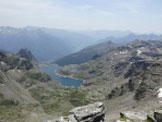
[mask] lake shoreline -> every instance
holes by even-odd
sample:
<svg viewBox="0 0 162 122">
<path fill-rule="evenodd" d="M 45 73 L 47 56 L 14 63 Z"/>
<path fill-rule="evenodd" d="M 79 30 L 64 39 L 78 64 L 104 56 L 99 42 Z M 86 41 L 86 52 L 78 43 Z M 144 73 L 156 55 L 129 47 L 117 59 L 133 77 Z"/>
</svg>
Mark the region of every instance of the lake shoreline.
<svg viewBox="0 0 162 122">
<path fill-rule="evenodd" d="M 73 79 L 77 80 L 84 81 L 83 79 L 76 78 L 72 76 L 68 76 L 64 75 L 58 73 L 57 71 L 58 70 L 54 71 L 56 75 L 60 76 L 61 77 Z"/>
<path fill-rule="evenodd" d="M 58 69 L 59 71 L 62 67 L 58 65 L 53 64 L 55 65 L 41 64 L 39 65 L 40 69 L 41 69 L 47 73 L 49 75 L 50 75 L 51 78 L 56 81 L 62 86 L 75 87 L 81 87 L 83 84 L 83 80 L 81 79 L 70 77 L 62 75 L 57 72 Z"/>
</svg>

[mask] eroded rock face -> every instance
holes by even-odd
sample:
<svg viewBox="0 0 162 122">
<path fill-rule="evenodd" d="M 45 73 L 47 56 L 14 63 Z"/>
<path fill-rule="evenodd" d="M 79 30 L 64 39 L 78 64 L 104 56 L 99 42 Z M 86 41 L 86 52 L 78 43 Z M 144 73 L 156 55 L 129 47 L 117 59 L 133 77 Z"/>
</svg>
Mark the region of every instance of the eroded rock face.
<svg viewBox="0 0 162 122">
<path fill-rule="evenodd" d="M 29 60 L 36 60 L 36 59 L 31 52 L 32 51 L 30 51 L 26 49 L 20 49 L 18 53 L 16 54 L 23 58 L 25 58 Z"/>
<path fill-rule="evenodd" d="M 58 120 L 55 122 L 105 122 L 105 109 L 103 103 L 99 102 L 96 102 L 96 103 L 81 107 L 76 108 L 70 111 L 71 115 L 70 115 L 67 117 L 62 117 Z"/>
<path fill-rule="evenodd" d="M 21 69 L 28 70 L 32 68 L 33 68 L 33 64 L 28 60 L 24 60 L 20 61 L 20 62 L 18 66 L 18 69 Z"/>
<path fill-rule="evenodd" d="M 155 118 L 157 122 L 162 122 L 162 110 L 158 110 L 160 111 L 155 111 L 154 114 L 154 118 Z"/>
<path fill-rule="evenodd" d="M 138 101 L 153 97 L 157 95 L 157 91 L 162 85 L 162 75 L 161 77 L 162 69 L 162 63 L 159 61 L 139 61 L 137 62 L 132 64 L 129 68 L 128 72 L 126 73 L 129 79 L 130 80 L 126 83 L 125 83 L 118 87 L 115 87 L 108 95 L 108 99 L 114 99 L 120 96 L 122 96 L 128 93 L 129 92 L 131 92 L 135 94 L 134 97 L 134 99 Z"/>
</svg>

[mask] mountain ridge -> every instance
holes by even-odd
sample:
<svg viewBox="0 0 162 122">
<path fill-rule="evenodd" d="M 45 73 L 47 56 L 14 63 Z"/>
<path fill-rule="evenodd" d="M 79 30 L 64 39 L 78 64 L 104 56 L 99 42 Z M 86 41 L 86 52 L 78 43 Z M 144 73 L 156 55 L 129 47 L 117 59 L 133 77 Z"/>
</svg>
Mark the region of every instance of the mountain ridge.
<svg viewBox="0 0 162 122">
<path fill-rule="evenodd" d="M 18 28 L 8 27 L 0 27 L 0 48 L 5 50 L 8 51 L 17 52 L 18 50 L 22 48 L 26 48 L 29 50 L 31 50 L 38 60 L 43 61 L 47 61 L 54 60 L 60 57 L 64 56 L 73 52 L 77 50 L 75 49 L 80 49 L 84 46 L 84 42 L 83 44 L 82 41 L 87 40 L 92 40 L 91 38 L 74 32 L 70 32 L 61 30 L 35 27 Z M 75 44 L 77 43 L 80 43 L 80 45 Z M 55 52 L 54 54 L 51 52 Z M 76 39 L 77 37 L 78 39 L 78 40 Z M 68 44 L 71 43 L 71 45 Z M 46 55 L 46 57 L 43 56 Z"/>
<path fill-rule="evenodd" d="M 137 39 L 161 39 L 162 36 L 154 34 L 155 35 L 136 34 L 129 31 L 78 31 L 66 30 L 41 27 L 34 27 L 30 26 L 18 28 L 7 26 L 0 26 L 0 49 L 3 49 L 7 51 L 16 52 L 20 49 L 22 48 L 26 48 L 32 52 L 39 61 L 47 62 L 51 62 L 61 58 L 68 55 L 72 54 L 86 47 L 110 40 L 116 43 L 120 43 L 121 40 L 121 44 L 132 41 L 132 40 Z"/>
<path fill-rule="evenodd" d="M 108 42 L 105 42 L 91 46 L 88 47 L 83 49 L 80 51 L 76 53 L 72 54 L 68 56 L 66 56 L 55 61 L 54 63 L 61 65 L 73 64 L 77 64 L 86 62 L 90 60 L 93 60 L 100 57 L 105 53 L 111 50 L 112 50 L 118 46 L 119 45 L 115 43 L 110 41 L 106 41 Z"/>
<path fill-rule="evenodd" d="M 107 53 L 111 50 L 109 50 L 112 45 L 112 49 L 121 45 L 126 45 L 127 43 L 131 43 L 135 40 L 142 40 L 146 41 L 153 40 L 162 40 L 162 35 L 157 36 L 157 35 L 152 34 L 148 35 L 137 35 L 132 33 L 128 35 L 123 37 L 116 38 L 112 37 L 108 37 L 108 38 L 101 40 L 104 42 L 94 45 L 95 46 L 90 46 L 79 51 L 70 55 L 68 55 L 59 59 L 54 62 L 55 63 L 59 64 L 60 65 L 77 64 L 83 63 L 87 61 L 93 60 L 93 56 L 98 56 L 96 55 L 101 56 L 105 53 Z M 107 49 L 105 48 L 106 46 L 107 48 Z M 86 51 L 86 52 L 83 51 L 87 50 Z M 108 40 L 110 41 L 107 41 Z M 112 43 L 109 43 L 110 42 Z M 113 43 L 115 44 L 112 44 Z M 106 51 L 103 51 L 104 50 Z"/>
<path fill-rule="evenodd" d="M 122 45 L 112 50 L 100 57 L 94 60 L 79 64 L 65 65 L 62 69 L 57 71 L 57 73 L 67 77 L 70 77 L 83 79 L 83 86 L 91 91 L 86 93 L 90 95 L 94 97 L 92 98 L 104 99 L 107 110 L 107 119 L 112 121 L 116 117 L 118 112 L 125 111 L 143 111 L 147 113 L 156 109 L 160 109 L 161 104 L 161 100 L 160 91 L 162 86 L 161 81 L 162 45 L 162 41 L 156 40 L 142 41 L 144 40 L 136 40 L 125 45 Z"/>
</svg>

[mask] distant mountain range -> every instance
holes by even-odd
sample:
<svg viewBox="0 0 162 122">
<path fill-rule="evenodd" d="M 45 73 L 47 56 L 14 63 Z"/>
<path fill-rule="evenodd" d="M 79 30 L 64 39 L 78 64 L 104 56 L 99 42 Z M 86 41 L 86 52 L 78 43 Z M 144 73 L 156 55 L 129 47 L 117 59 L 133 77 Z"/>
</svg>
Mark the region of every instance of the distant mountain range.
<svg viewBox="0 0 162 122">
<path fill-rule="evenodd" d="M 48 28 L 38 27 L 32 27 L 16 28 L 5 26 L 1 26 L 0 29 L 0 49 L 13 52 L 15 53 L 19 50 L 23 48 L 25 48 L 31 51 L 35 56 L 38 61 L 45 62 L 50 62 L 55 61 L 65 56 L 69 55 L 89 46 L 101 43 L 103 43 L 110 40 L 113 42 L 120 43 L 124 43 L 129 42 L 136 39 L 140 39 L 144 40 L 155 39 L 161 40 L 162 36 L 152 34 L 148 35 L 141 35 L 132 33 L 129 31 L 77 31 L 69 31 L 65 30 Z M 90 56 L 89 60 L 94 56 Z M 77 62 L 72 62 L 73 63 L 79 63 Z M 68 64 L 71 63 L 71 62 L 66 63 Z M 87 58 L 84 60 L 87 61 Z M 88 55 L 85 56 L 88 57 Z"/>
<path fill-rule="evenodd" d="M 128 35 L 120 37 L 113 37 L 113 36 L 105 38 L 99 41 L 102 42 L 102 43 L 94 45 L 95 46 L 90 46 L 81 50 L 80 51 L 69 55 L 61 58 L 54 62 L 60 65 L 77 64 L 83 63 L 94 59 L 97 56 L 101 56 L 106 53 L 118 46 L 121 45 L 131 42 L 135 40 L 145 40 L 143 41 L 152 40 L 162 40 L 162 35 L 149 34 L 149 35 L 144 34 L 138 35 L 133 33 L 129 33 Z"/>
<path fill-rule="evenodd" d="M 105 38 L 104 40 L 106 41 L 107 40 L 113 40 L 111 41 L 118 43 L 116 42 L 123 44 L 124 43 L 125 44 L 132 41 L 137 40 L 145 40 L 143 41 L 152 40 L 162 40 L 162 35 L 150 34 L 140 34 L 130 33 L 125 36 L 120 37 L 116 37 L 114 36 L 113 38 L 113 36 Z"/>
<path fill-rule="evenodd" d="M 26 48 L 32 52 L 39 61 L 50 61 L 56 60 L 56 59 L 69 54 L 83 48 L 87 46 L 92 42 L 93 38 L 89 37 L 85 35 L 74 32 L 62 30 L 54 29 L 43 28 L 31 27 L 20 28 L 4 27 L 0 27 L 0 49 L 6 50 L 9 51 L 16 52 L 22 48 Z"/>
</svg>

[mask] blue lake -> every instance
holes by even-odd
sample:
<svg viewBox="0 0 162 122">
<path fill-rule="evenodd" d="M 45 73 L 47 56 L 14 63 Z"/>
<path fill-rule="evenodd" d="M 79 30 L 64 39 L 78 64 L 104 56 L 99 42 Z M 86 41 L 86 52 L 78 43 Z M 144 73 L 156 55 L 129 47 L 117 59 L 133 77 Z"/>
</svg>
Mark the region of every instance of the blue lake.
<svg viewBox="0 0 162 122">
<path fill-rule="evenodd" d="M 75 79 L 62 77 L 56 74 L 55 71 L 61 69 L 62 67 L 61 66 L 53 65 L 49 66 L 43 65 L 39 67 L 41 68 L 40 69 L 46 72 L 52 79 L 57 81 L 58 82 L 63 86 L 69 86 L 80 87 L 82 83 L 82 81 L 81 80 L 77 80 Z"/>
</svg>

